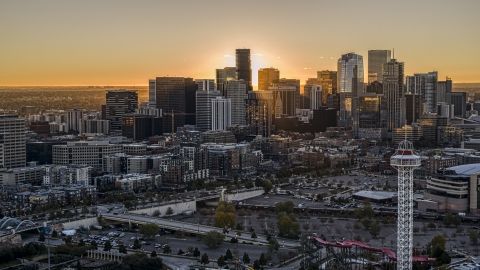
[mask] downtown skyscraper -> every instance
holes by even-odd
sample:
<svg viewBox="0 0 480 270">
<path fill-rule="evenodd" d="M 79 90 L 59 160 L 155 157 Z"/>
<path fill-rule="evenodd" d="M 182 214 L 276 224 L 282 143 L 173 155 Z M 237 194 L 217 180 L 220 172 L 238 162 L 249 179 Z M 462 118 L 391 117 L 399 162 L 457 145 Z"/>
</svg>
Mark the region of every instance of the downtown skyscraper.
<svg viewBox="0 0 480 270">
<path fill-rule="evenodd" d="M 384 64 L 390 61 L 391 57 L 391 51 L 389 50 L 369 50 L 368 53 L 368 83 L 370 84 L 374 82 L 375 81 L 377 81 L 381 83 L 383 82 L 383 73 L 382 69 Z"/>
<path fill-rule="evenodd" d="M 247 83 L 248 89 L 249 91 L 253 90 L 252 85 L 252 71 L 251 66 L 250 49 L 236 49 L 236 79 L 239 80 L 243 80 Z"/>
<path fill-rule="evenodd" d="M 363 56 L 353 53 L 343 54 L 338 60 L 337 65 L 337 70 L 338 74 L 337 81 L 338 92 L 340 96 L 340 106 L 338 126 L 349 128 L 353 125 L 352 113 L 353 105 L 353 98 L 357 97 L 359 93 L 363 93 L 364 85 L 364 77 Z"/>
<path fill-rule="evenodd" d="M 26 133 L 25 120 L 24 118 L 20 118 L 16 115 L 0 115 L 0 171 L 6 169 L 21 167 L 25 167 L 26 163 Z"/>
<path fill-rule="evenodd" d="M 268 87 L 274 82 L 279 80 L 280 78 L 280 72 L 278 69 L 272 68 L 262 68 L 258 70 L 258 90 L 268 90 Z"/>
<path fill-rule="evenodd" d="M 405 95 L 404 84 L 404 63 L 399 61 L 398 63 L 396 59 L 391 59 L 388 63 L 383 64 L 383 91 L 386 98 L 387 108 L 387 137 L 392 139 L 392 134 L 393 130 L 397 128 L 401 128 L 405 123 L 406 114 L 405 109 L 405 100 L 404 93 Z"/>
<path fill-rule="evenodd" d="M 419 94 L 421 97 L 421 102 L 424 106 L 426 111 L 423 111 L 423 113 L 432 112 L 432 113 L 436 112 L 437 98 L 437 91 L 438 73 L 435 71 L 431 72 L 422 74 L 418 73 L 411 76 L 407 76 L 406 81 L 407 88 L 407 92 L 415 94 Z"/>
<path fill-rule="evenodd" d="M 129 90 L 121 89 L 119 90 L 113 90 L 107 91 L 106 96 L 106 120 L 110 120 L 110 131 L 121 131 L 122 121 L 122 115 L 127 114 L 134 113 L 137 108 L 138 110 L 138 94 L 137 90 Z"/>
</svg>

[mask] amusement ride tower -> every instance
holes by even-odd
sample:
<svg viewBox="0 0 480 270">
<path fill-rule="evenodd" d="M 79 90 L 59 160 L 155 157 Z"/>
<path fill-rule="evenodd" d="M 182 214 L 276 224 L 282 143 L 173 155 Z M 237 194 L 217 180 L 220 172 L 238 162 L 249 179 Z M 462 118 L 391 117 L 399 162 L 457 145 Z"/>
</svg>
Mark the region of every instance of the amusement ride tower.
<svg viewBox="0 0 480 270">
<path fill-rule="evenodd" d="M 412 270 L 412 264 L 413 232 L 413 170 L 421 165 L 421 161 L 420 156 L 416 155 L 414 152 L 412 143 L 405 139 L 405 140 L 400 143 L 396 152 L 391 158 L 390 164 L 398 170 L 398 208 L 397 231 L 397 270 Z"/>
</svg>

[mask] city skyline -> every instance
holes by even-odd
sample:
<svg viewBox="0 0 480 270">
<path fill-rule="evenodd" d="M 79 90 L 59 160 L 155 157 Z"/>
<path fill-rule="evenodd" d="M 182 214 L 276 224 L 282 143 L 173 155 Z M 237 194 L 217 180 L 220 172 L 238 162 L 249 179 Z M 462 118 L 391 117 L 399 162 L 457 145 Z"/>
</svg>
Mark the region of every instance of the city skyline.
<svg viewBox="0 0 480 270">
<path fill-rule="evenodd" d="M 0 26 L 0 36 L 4 42 L 0 51 L 0 86 L 106 85 L 148 85 L 148 77 L 171 76 L 201 78 L 215 78 L 215 70 L 235 65 L 235 49 L 246 48 L 251 49 L 252 85 L 257 86 L 258 69 L 272 67 L 280 70 L 282 77 L 299 79 L 303 83 L 321 70 L 336 70 L 336 64 L 341 55 L 352 52 L 364 56 L 365 66 L 368 62 L 368 51 L 378 49 L 395 51 L 395 58 L 405 63 L 405 75 L 438 71 L 438 78 L 450 77 L 455 82 L 480 82 L 480 68 L 472 55 L 480 39 L 479 35 L 472 35 L 469 29 L 479 21 L 474 12 L 480 8 L 480 2 L 468 1 L 457 4 L 446 1 L 403 1 L 394 5 L 380 1 L 371 1 L 367 4 L 353 1 L 347 3 L 330 1 L 312 2 L 244 1 L 240 3 L 221 1 L 180 3 L 172 1 L 143 1 L 139 3 L 124 1 L 89 1 L 75 2 L 53 1 L 5 1 L 0 4 Z M 364 81 L 368 80 L 366 71 Z"/>
</svg>

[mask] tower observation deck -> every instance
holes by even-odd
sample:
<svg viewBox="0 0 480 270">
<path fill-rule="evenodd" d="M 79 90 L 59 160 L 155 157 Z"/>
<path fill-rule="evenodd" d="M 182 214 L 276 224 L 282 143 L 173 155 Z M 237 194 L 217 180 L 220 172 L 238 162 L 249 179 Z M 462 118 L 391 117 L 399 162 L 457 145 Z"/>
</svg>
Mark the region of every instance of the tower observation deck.
<svg viewBox="0 0 480 270">
<path fill-rule="evenodd" d="M 416 155 L 413 148 L 413 144 L 407 140 L 405 140 L 400 143 L 396 152 L 391 158 L 390 165 L 398 170 L 398 208 L 397 231 L 397 270 L 411 270 L 412 268 L 413 231 L 413 170 L 421 165 L 421 161 L 420 156 Z"/>
</svg>

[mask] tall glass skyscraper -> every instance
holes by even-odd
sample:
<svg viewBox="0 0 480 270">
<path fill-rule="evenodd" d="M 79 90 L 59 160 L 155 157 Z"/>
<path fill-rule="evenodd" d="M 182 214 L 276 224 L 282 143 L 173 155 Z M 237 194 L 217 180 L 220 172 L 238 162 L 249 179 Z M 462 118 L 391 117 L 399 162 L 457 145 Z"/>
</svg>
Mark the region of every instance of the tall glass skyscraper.
<svg viewBox="0 0 480 270">
<path fill-rule="evenodd" d="M 369 50 L 368 53 L 368 82 L 369 84 L 375 81 L 382 83 L 383 81 L 382 71 L 383 65 L 384 64 L 390 61 L 391 57 L 391 51 L 389 50 Z"/>
<path fill-rule="evenodd" d="M 243 80 L 247 82 L 248 88 L 249 91 L 253 90 L 252 85 L 252 73 L 251 64 L 250 53 L 250 49 L 236 49 L 236 79 L 239 80 Z"/>
<path fill-rule="evenodd" d="M 412 76 L 407 76 L 406 80 L 407 88 L 407 92 L 415 94 L 420 94 L 422 98 L 421 102 L 426 104 L 427 112 L 436 112 L 437 98 L 437 91 L 438 73 L 435 71 L 424 74 L 415 74 Z"/>
<path fill-rule="evenodd" d="M 396 59 L 391 59 L 388 63 L 383 64 L 383 90 L 386 97 L 387 107 L 387 136 L 392 139 L 392 134 L 393 130 L 397 128 L 401 128 L 405 123 L 406 113 L 405 115 L 404 83 L 404 62 L 397 62 Z"/>
<path fill-rule="evenodd" d="M 359 93 L 363 93 L 364 85 L 364 77 L 363 56 L 353 53 L 343 54 L 338 60 L 337 69 L 338 76 L 337 77 L 337 84 L 338 92 L 340 95 L 340 111 L 338 125 L 342 127 L 352 127 L 352 98 L 357 97 Z"/>
</svg>

